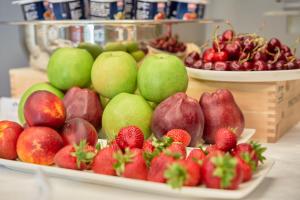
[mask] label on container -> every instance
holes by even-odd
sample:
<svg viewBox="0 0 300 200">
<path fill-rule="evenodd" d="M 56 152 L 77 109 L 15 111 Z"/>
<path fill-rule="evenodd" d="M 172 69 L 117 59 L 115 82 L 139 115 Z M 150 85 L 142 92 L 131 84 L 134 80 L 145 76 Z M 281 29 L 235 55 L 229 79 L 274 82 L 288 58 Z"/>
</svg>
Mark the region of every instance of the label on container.
<svg viewBox="0 0 300 200">
<path fill-rule="evenodd" d="M 56 19 L 73 19 L 75 20 L 84 18 L 82 3 L 80 0 L 74 0 L 76 1 L 64 2 L 54 3 L 50 3 L 50 6 L 52 10 L 54 13 Z"/>
<path fill-rule="evenodd" d="M 136 18 L 139 19 L 143 20 L 144 19 L 154 19 L 156 20 L 163 19 L 167 18 L 165 16 L 167 7 L 167 3 L 165 2 L 149 2 L 138 0 L 137 3 L 137 9 Z"/>
<path fill-rule="evenodd" d="M 123 0 L 119 0 L 121 1 L 107 2 L 95 2 L 91 1 L 90 4 L 90 13 L 91 19 L 122 19 L 124 18 L 123 13 L 124 5 Z"/>
<path fill-rule="evenodd" d="M 124 11 L 125 19 L 134 19 L 135 15 L 135 0 L 124 0 Z"/>
<path fill-rule="evenodd" d="M 183 2 L 172 1 L 170 4 L 169 11 L 169 17 L 175 19 L 173 18 L 188 20 L 198 19 L 199 8 L 199 4 L 195 3 L 191 3 Z"/>
<path fill-rule="evenodd" d="M 25 20 L 29 21 L 34 20 L 39 20 L 44 19 L 43 15 L 45 11 L 45 9 L 43 3 L 44 2 L 36 2 L 32 3 L 24 4 L 23 3 L 22 8 Z"/>
</svg>

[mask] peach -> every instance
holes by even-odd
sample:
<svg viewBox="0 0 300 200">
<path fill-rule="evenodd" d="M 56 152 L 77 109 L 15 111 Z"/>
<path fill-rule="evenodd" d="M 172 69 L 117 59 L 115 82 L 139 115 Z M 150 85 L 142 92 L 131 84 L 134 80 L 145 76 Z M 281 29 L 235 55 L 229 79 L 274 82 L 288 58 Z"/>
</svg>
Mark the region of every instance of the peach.
<svg viewBox="0 0 300 200">
<path fill-rule="evenodd" d="M 24 109 L 24 113 L 25 119 L 29 127 L 30 126 L 44 126 L 54 128 L 60 128 L 64 123 L 66 118 L 66 114 L 64 105 L 62 101 L 55 95 L 50 92 L 46 91 L 39 91 L 32 93 L 28 98 L 25 103 Z"/>
<path fill-rule="evenodd" d="M 63 141 L 60 135 L 54 130 L 50 128 L 46 127 L 29 127 L 24 130 L 19 137 L 17 144 L 17 153 L 20 160 L 26 162 L 44 165 L 50 165 L 54 163 L 54 157 L 57 152 L 63 147 Z"/>
<path fill-rule="evenodd" d="M 93 146 L 97 144 L 98 139 L 98 135 L 96 130 L 92 124 L 85 120 L 80 118 L 72 118 L 74 119 L 67 120 L 62 130 L 62 137 L 65 145 L 71 144 L 75 144 L 79 145 L 80 141 L 85 140 L 86 140 L 87 144 Z"/>
<path fill-rule="evenodd" d="M 0 121 L 0 158 L 15 160 L 17 157 L 16 146 L 18 138 L 23 129 L 19 124 L 11 121 Z"/>
</svg>

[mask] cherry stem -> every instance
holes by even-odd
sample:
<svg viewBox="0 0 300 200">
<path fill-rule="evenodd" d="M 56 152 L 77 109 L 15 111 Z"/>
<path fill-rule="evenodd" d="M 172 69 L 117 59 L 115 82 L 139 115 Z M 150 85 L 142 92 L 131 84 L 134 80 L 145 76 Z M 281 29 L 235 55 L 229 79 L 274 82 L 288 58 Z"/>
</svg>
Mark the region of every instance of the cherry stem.
<svg viewBox="0 0 300 200">
<path fill-rule="evenodd" d="M 293 45 L 292 46 L 294 56 L 295 55 L 297 50 L 297 47 L 300 43 L 300 37 L 298 37 L 295 41 Z"/>
<path fill-rule="evenodd" d="M 238 63 L 241 64 L 249 60 L 250 56 L 250 53 L 248 53 L 246 58 L 242 59 L 239 59 Z"/>
<path fill-rule="evenodd" d="M 272 64 L 278 61 L 278 60 L 280 56 L 280 54 L 281 52 L 279 47 L 276 47 L 277 52 L 274 57 L 274 60 L 270 63 Z"/>
<path fill-rule="evenodd" d="M 220 50 L 219 41 L 217 35 L 217 31 L 218 31 L 220 27 L 221 26 L 217 25 L 213 33 L 213 36 L 214 40 L 216 43 L 218 51 L 218 52 L 222 51 Z"/>
</svg>

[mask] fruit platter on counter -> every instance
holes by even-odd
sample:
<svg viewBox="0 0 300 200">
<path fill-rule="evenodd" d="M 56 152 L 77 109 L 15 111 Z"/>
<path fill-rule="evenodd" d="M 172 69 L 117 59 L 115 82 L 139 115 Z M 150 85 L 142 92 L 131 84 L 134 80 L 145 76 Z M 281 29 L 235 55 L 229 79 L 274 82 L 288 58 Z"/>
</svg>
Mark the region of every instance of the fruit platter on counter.
<svg viewBox="0 0 300 200">
<path fill-rule="evenodd" d="M 147 55 L 138 68 L 136 58 L 132 52 L 142 51 L 132 44 L 127 52 L 111 48 L 97 56 L 91 54 L 83 44 L 77 48 L 60 48 L 53 53 L 49 61 L 47 71 L 49 83 L 39 83 L 32 86 L 23 94 L 19 106 L 19 124 L 11 121 L 0 121 L 0 164 L 10 168 L 32 172 L 40 168 L 49 175 L 141 191 L 146 191 L 188 197 L 241 198 L 251 192 L 263 180 L 273 163 L 263 156 L 265 148 L 244 136 L 251 137 L 254 132 L 244 127 L 244 117 L 231 92 L 225 89 L 220 89 L 212 93 L 199 94 L 200 100 L 193 99 L 185 94 L 188 84 L 188 75 L 184 64 L 178 57 L 168 54 Z"/>
</svg>

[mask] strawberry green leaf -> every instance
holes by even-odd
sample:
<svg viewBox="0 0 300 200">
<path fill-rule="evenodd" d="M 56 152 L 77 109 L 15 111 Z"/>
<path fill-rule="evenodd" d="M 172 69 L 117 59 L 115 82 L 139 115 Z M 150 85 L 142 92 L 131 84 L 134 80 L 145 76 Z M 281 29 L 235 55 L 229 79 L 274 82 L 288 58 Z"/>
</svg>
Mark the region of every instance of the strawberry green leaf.
<svg viewBox="0 0 300 200">
<path fill-rule="evenodd" d="M 135 154 L 131 152 L 129 148 L 126 148 L 125 151 L 124 155 L 121 150 L 115 152 L 113 156 L 117 161 L 113 166 L 113 167 L 116 171 L 117 175 L 120 176 L 124 173 L 125 169 L 125 165 L 128 163 L 132 162 L 132 160 L 135 156 Z"/>
<path fill-rule="evenodd" d="M 100 151 L 101 149 L 101 144 L 99 143 L 97 143 L 95 148 L 96 148 L 97 151 Z"/>
<path fill-rule="evenodd" d="M 260 144 L 256 142 L 252 141 L 249 143 L 253 146 L 252 147 L 254 150 L 257 156 L 259 161 L 262 163 L 265 162 L 263 161 L 267 159 L 263 156 L 263 154 L 266 150 L 267 149 L 266 147 L 262 147 L 261 144 Z"/>
<path fill-rule="evenodd" d="M 80 168 L 82 163 L 86 164 L 90 164 L 93 160 L 96 154 L 95 152 L 87 152 L 85 149 L 87 145 L 87 144 L 86 140 L 81 140 L 79 144 L 79 145 L 73 144 L 75 151 L 70 154 L 71 156 L 76 157 L 76 163 L 78 168 Z"/>
<path fill-rule="evenodd" d="M 164 173 L 164 177 L 166 178 L 167 182 L 167 184 L 171 186 L 173 188 L 181 188 L 184 184 L 184 183 L 187 179 L 187 171 L 184 167 L 177 163 L 174 163 L 168 167 Z"/>
<path fill-rule="evenodd" d="M 241 152 L 241 157 L 243 161 L 247 163 L 251 168 L 253 172 L 256 171 L 256 163 L 255 161 L 251 159 L 251 155 L 247 152 L 243 152 L 242 154 Z"/>
</svg>

